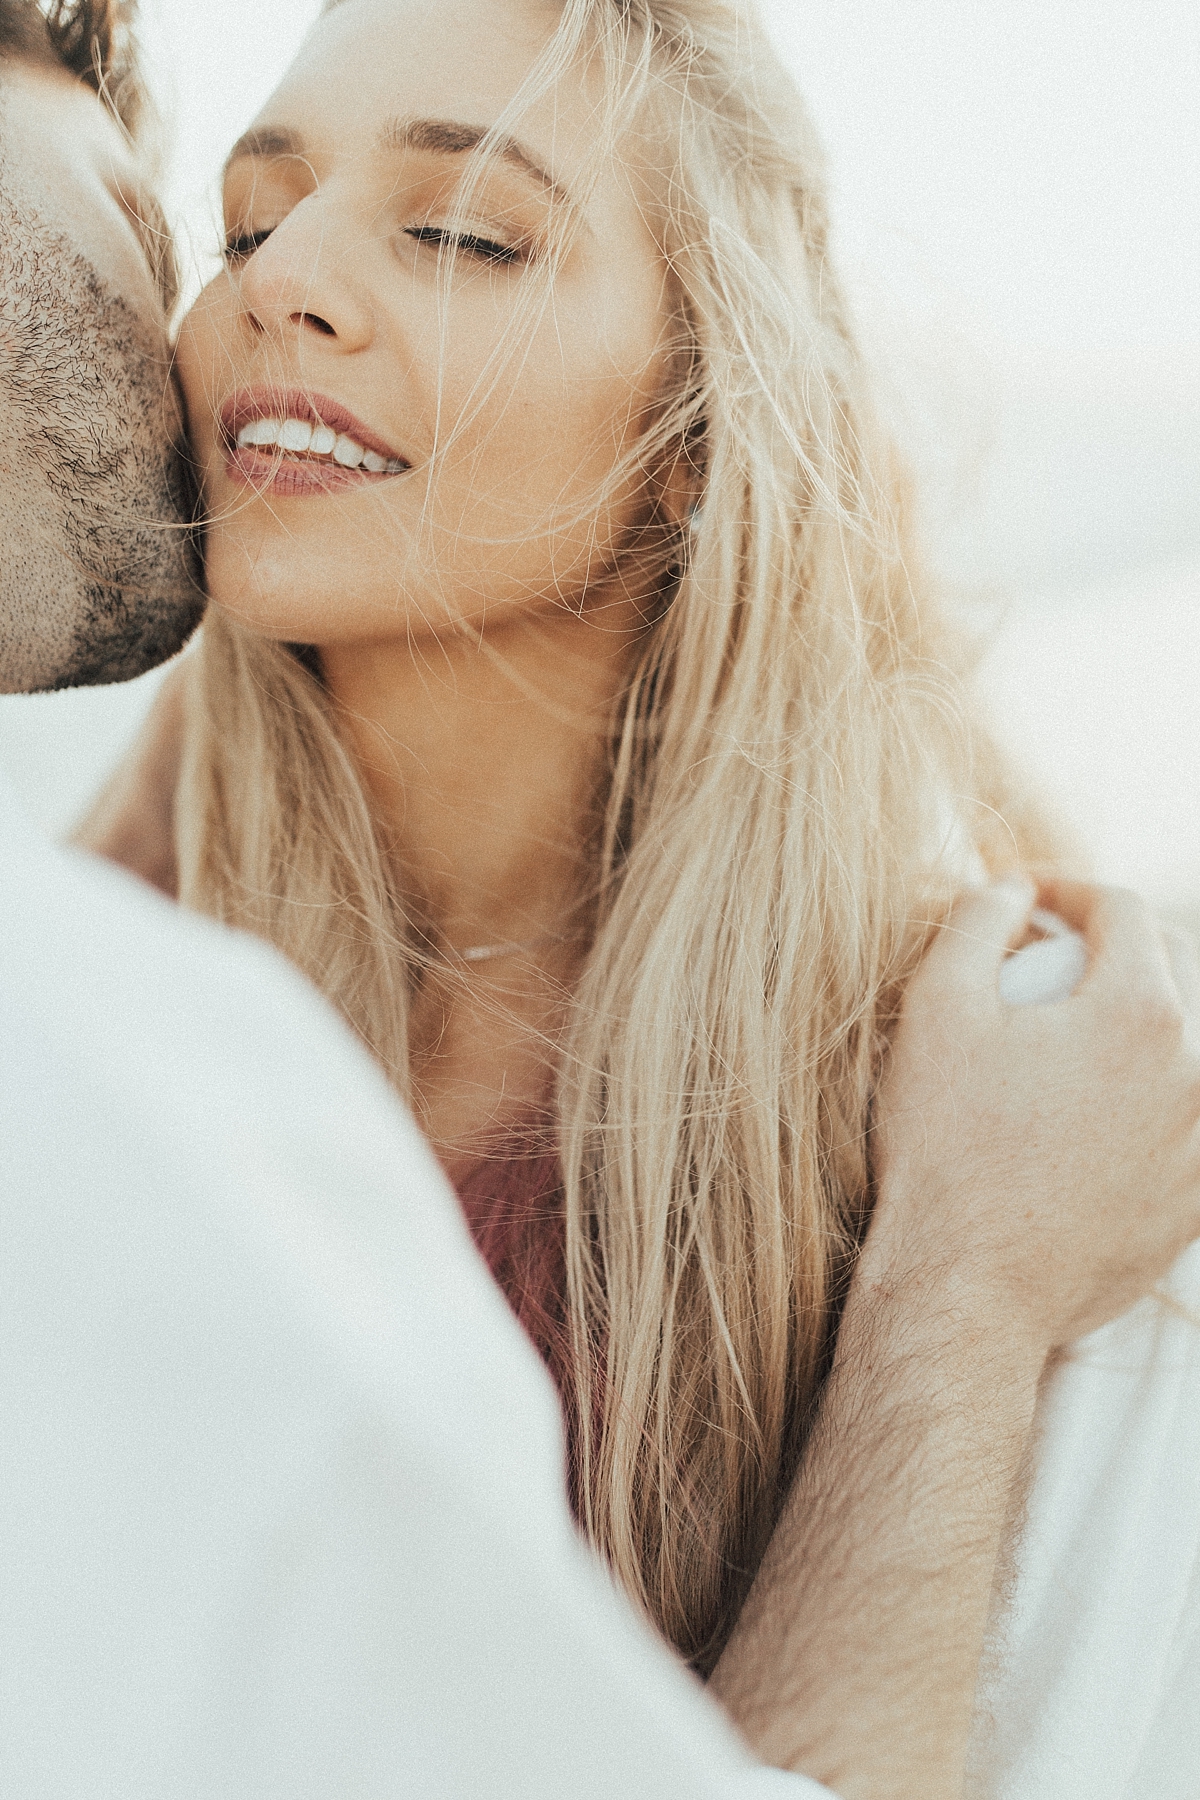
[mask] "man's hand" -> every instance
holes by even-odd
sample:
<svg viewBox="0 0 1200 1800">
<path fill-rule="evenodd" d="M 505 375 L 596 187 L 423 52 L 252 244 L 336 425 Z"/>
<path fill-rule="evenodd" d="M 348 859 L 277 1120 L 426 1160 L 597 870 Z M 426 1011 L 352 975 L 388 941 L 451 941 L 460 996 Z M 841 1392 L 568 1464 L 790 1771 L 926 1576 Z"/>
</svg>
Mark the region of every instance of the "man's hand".
<svg viewBox="0 0 1200 1800">
<path fill-rule="evenodd" d="M 1043 891 L 1042 901 L 1084 934 L 1090 954 L 1089 970 L 1074 997 L 1048 1006 L 1007 1007 L 997 996 L 998 961 L 1029 905 L 1023 890 L 993 889 L 959 907 L 912 983 L 876 1110 L 878 1202 L 864 1257 L 864 1274 L 891 1281 L 909 1274 L 957 1290 L 972 1315 L 1045 1353 L 1099 1326 L 1147 1293 L 1200 1228 L 1200 1064 L 1189 1045 L 1180 987 L 1195 979 L 1195 955 L 1167 943 L 1144 903 L 1132 894 L 1060 882 Z"/>
<path fill-rule="evenodd" d="M 961 1800 L 976 1679 L 1000 1547 L 1019 1510 L 1038 1383 L 1052 1349 L 1115 1314 L 1147 1291 L 1200 1226 L 1200 1066 L 1185 1044 L 1183 1011 L 1163 940 L 1139 902 L 1126 895 L 1058 883 L 1040 897 L 1086 937 L 1091 966 L 1076 996 L 1052 1006 L 1005 1008 L 996 991 L 1001 957 L 1023 932 L 1033 892 L 1002 885 L 962 903 L 914 979 L 877 1102 L 877 1210 L 849 1295 L 830 1381 L 798 1478 L 741 1619 L 713 1678 L 713 1688 L 763 1759 L 820 1777 L 849 1800 Z M 1195 960 L 1174 949 L 1182 977 L 1195 988 Z"/>
</svg>

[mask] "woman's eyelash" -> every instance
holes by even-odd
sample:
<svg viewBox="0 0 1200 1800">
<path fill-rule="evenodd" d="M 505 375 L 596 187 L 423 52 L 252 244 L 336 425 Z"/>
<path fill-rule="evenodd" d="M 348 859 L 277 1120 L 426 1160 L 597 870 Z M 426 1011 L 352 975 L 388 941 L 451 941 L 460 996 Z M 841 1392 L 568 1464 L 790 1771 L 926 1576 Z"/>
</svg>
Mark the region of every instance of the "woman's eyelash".
<svg viewBox="0 0 1200 1800">
<path fill-rule="evenodd" d="M 499 243 L 471 233 L 456 232 L 443 228 L 430 226 L 408 227 L 406 233 L 418 243 L 429 244 L 439 248 L 443 246 L 463 251 L 490 262 L 511 263 L 520 259 L 521 251 L 516 247 Z"/>
<path fill-rule="evenodd" d="M 247 260 L 272 235 L 273 227 L 265 230 L 231 234 L 226 241 L 224 254 L 227 261 L 235 262 Z"/>
<path fill-rule="evenodd" d="M 423 226 L 409 228 L 407 234 L 419 243 L 458 249 L 488 262 L 511 263 L 519 260 L 521 253 L 518 248 L 471 233 L 454 232 L 442 227 Z M 247 261 L 271 235 L 274 228 L 231 234 L 226 241 L 223 254 L 228 262 Z"/>
</svg>

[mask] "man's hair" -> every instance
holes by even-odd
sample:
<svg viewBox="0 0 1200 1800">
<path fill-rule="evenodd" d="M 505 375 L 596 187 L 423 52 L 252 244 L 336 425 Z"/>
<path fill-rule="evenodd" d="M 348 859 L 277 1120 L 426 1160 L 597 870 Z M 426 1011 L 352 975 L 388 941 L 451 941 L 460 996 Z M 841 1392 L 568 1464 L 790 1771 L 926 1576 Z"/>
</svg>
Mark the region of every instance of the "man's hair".
<svg viewBox="0 0 1200 1800">
<path fill-rule="evenodd" d="M 157 160 L 153 129 L 156 119 L 143 75 L 135 28 L 138 0 L 0 0 L 0 56 L 13 55 L 59 66 L 96 92 L 118 123 L 152 164 Z M 166 222 L 155 203 L 141 222 L 143 244 L 168 315 L 179 295 L 179 273 L 174 243 Z M 148 153 L 144 139 L 153 139 Z"/>
<path fill-rule="evenodd" d="M 98 94 L 131 136 L 135 136 L 148 111 L 146 91 L 139 63 L 138 48 L 133 28 L 137 0 L 0 0 L 0 55 L 11 53 L 55 61 Z"/>
</svg>

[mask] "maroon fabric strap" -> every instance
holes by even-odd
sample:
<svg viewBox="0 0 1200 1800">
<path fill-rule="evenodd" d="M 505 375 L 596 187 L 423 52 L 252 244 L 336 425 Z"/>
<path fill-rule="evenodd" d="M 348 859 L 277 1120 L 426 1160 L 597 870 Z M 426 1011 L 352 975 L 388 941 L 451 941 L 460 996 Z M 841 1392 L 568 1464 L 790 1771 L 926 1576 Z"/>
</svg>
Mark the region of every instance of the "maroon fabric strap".
<svg viewBox="0 0 1200 1800">
<path fill-rule="evenodd" d="M 521 1324 L 543 1358 L 557 1386 L 563 1407 L 568 1495 L 577 1518 L 581 1510 L 581 1465 L 573 1352 L 567 1323 L 564 1206 L 559 1159 L 546 1130 L 533 1125 L 501 1137 L 483 1154 L 451 1160 L 446 1166 L 478 1247 Z M 597 1430 L 602 1423 L 605 1395 L 603 1344 L 593 1347 L 593 1418 Z"/>
<path fill-rule="evenodd" d="M 478 1156 L 452 1162 L 448 1168 L 475 1241 L 517 1317 L 547 1363 L 561 1391 L 569 1391 L 570 1356 L 565 1314 L 565 1265 L 563 1205 L 557 1153 L 546 1145 L 543 1135 L 512 1135 Z"/>
</svg>

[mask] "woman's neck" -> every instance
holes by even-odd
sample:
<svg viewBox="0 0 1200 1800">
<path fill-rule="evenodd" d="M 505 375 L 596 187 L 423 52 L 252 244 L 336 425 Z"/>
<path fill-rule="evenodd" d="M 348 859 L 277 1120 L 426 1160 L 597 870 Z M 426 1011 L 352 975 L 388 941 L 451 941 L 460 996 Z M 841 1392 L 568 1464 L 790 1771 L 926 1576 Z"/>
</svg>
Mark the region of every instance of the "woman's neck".
<svg viewBox="0 0 1200 1800">
<path fill-rule="evenodd" d="M 614 703 L 626 681 L 643 625 L 639 616 L 607 608 L 600 615 L 543 614 L 479 635 L 324 650 L 324 675 L 343 718 L 406 894 L 445 968 L 432 970 L 417 999 L 410 1027 L 415 1096 L 427 1132 L 448 1162 L 546 1096 L 549 1054 L 586 944 L 590 890 L 588 858 L 598 787 L 603 778 Z M 523 947 L 475 962 L 463 961 L 457 952 L 501 945 Z"/>
<path fill-rule="evenodd" d="M 520 943 L 563 930 L 582 897 L 582 861 L 598 779 L 602 776 L 614 701 L 627 676 L 635 637 L 623 620 L 601 630 L 590 618 L 542 614 L 486 633 L 324 650 L 324 671 L 410 898 L 438 947 L 452 951 L 481 944 Z"/>
</svg>

